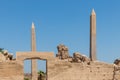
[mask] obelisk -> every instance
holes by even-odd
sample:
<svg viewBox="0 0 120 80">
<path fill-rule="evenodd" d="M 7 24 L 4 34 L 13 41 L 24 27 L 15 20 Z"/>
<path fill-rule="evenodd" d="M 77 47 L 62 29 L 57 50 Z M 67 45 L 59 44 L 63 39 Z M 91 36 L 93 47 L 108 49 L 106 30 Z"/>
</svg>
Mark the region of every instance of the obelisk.
<svg viewBox="0 0 120 80">
<path fill-rule="evenodd" d="M 31 48 L 32 52 L 36 52 L 36 41 L 35 28 L 34 23 L 32 21 L 32 25 L 31 36 Z M 31 61 L 31 70 L 32 76 L 32 80 L 37 80 L 37 60 L 33 59 Z"/>
<path fill-rule="evenodd" d="M 97 59 L 96 56 L 96 14 L 93 8 L 91 15 L 90 16 L 90 57 L 91 61 L 95 61 Z"/>
</svg>

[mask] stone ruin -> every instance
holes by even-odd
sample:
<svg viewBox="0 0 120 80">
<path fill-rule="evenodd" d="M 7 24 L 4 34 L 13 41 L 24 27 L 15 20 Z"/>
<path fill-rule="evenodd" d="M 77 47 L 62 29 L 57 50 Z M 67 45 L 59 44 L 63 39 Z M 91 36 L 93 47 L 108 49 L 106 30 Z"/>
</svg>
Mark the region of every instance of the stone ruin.
<svg viewBox="0 0 120 80">
<path fill-rule="evenodd" d="M 8 51 L 1 48 L 0 49 L 0 58 L 1 56 L 0 61 L 4 61 L 13 60 L 13 56 L 10 52 L 9 54 Z"/>
<path fill-rule="evenodd" d="M 16 52 L 16 57 L 14 60 L 12 55 L 6 51 L 5 52 L 2 48 L 0 51 L 0 80 L 24 80 L 24 61 L 30 59 L 31 59 L 32 66 L 31 64 L 32 71 L 31 72 L 32 76 L 31 80 L 38 80 L 37 69 L 36 65 L 37 67 L 36 59 L 42 60 L 46 60 L 46 80 L 120 80 L 120 59 L 116 59 L 113 64 L 111 64 L 103 62 L 97 60 L 96 53 L 96 15 L 94 10 L 93 10 L 90 16 L 90 57 L 86 57 L 86 56 L 78 52 L 73 53 L 73 57 L 69 56 L 69 49 L 65 45 L 61 44 L 57 46 L 58 52 L 55 57 L 53 52 L 40 52 L 36 51 L 35 32 L 35 28 L 33 23 L 32 26 L 32 37 L 31 35 L 32 42 L 31 51 L 25 52 Z"/>
<path fill-rule="evenodd" d="M 120 65 L 120 59 L 116 59 L 114 62 L 114 64 L 118 65 L 119 67 Z"/>
<path fill-rule="evenodd" d="M 74 53 L 73 54 L 73 62 L 84 63 L 90 64 L 88 63 L 90 63 L 90 59 L 86 56 L 79 53 L 80 52 L 76 52 Z"/>
<path fill-rule="evenodd" d="M 56 58 L 57 57 L 62 60 L 67 59 L 72 59 L 67 61 L 79 63 L 85 63 L 89 64 L 90 63 L 90 59 L 86 56 L 81 54 L 78 52 L 73 53 L 73 57 L 69 56 L 69 54 L 68 47 L 63 44 L 60 44 L 57 46 L 58 54 L 56 54 Z"/>
<path fill-rule="evenodd" d="M 65 59 L 69 58 L 69 54 L 68 49 L 65 45 L 61 44 L 57 46 L 58 54 L 56 54 L 56 57 L 59 57 L 59 59 Z"/>
</svg>

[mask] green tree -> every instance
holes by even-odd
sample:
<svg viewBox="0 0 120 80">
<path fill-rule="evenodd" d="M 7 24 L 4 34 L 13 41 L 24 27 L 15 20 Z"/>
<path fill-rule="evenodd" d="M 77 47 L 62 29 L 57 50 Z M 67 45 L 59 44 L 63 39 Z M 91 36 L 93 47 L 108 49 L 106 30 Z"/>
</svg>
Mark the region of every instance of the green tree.
<svg viewBox="0 0 120 80">
<path fill-rule="evenodd" d="M 30 80 L 28 78 L 24 78 L 24 80 Z"/>
<path fill-rule="evenodd" d="M 38 76 L 39 74 L 38 79 L 39 80 L 44 80 L 45 72 L 44 72 L 40 70 L 39 72 L 38 70 Z"/>
<path fill-rule="evenodd" d="M 0 47 L 0 51 L 2 54 L 4 49 L 2 47 L 1 49 Z"/>
</svg>

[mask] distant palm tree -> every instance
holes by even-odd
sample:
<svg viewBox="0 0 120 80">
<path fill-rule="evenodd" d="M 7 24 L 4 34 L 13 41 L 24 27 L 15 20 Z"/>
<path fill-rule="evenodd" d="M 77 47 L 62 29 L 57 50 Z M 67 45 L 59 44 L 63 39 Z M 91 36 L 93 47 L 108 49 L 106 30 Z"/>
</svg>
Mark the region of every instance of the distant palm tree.
<svg viewBox="0 0 120 80">
<path fill-rule="evenodd" d="M 38 76 L 39 74 L 38 79 L 39 80 L 44 80 L 43 76 L 44 77 L 45 76 L 45 72 L 44 72 L 40 70 L 39 72 L 38 70 Z"/>
</svg>

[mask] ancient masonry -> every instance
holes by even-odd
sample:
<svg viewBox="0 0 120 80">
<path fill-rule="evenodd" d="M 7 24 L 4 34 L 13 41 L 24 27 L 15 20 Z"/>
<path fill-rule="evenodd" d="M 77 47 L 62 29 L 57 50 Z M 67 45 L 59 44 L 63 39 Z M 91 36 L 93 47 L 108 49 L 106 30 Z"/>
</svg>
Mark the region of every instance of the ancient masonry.
<svg viewBox="0 0 120 80">
<path fill-rule="evenodd" d="M 93 9 L 91 14 L 90 17 L 90 59 L 93 61 L 97 60 L 96 59 L 96 15 L 94 11 L 94 9 Z"/>
<path fill-rule="evenodd" d="M 34 23 L 32 23 L 31 46 L 31 51 L 27 52 L 17 52 L 16 54 L 16 58 L 13 58 L 13 55 L 12 55 L 5 50 L 0 48 L 0 80 L 24 80 L 24 70 L 23 72 L 24 63 L 23 65 L 24 60 L 31 59 L 32 67 L 31 66 L 32 70 L 31 69 L 32 76 L 31 80 L 38 80 L 37 70 L 37 66 L 36 59 L 45 60 L 46 60 L 46 80 L 120 80 L 120 59 L 116 59 L 113 64 L 110 64 L 98 61 L 96 57 L 96 14 L 94 10 L 92 10 L 92 12 L 90 16 L 90 56 L 89 58 L 83 55 L 78 52 L 73 53 L 73 57 L 69 56 L 69 49 L 65 45 L 61 44 L 57 46 L 58 53 L 57 53 L 55 57 L 53 52 L 37 52 L 36 49 L 36 43 L 35 32 L 35 28 Z"/>
<path fill-rule="evenodd" d="M 31 30 L 32 34 L 30 35 L 32 35 L 31 39 L 32 37 L 31 41 L 31 45 L 32 43 L 31 48 L 32 52 L 36 52 L 36 44 L 35 31 L 34 23 L 32 23 L 32 32 Z M 31 62 L 32 65 L 31 66 L 32 71 L 31 69 L 32 72 L 32 80 L 37 80 L 37 61 L 34 59 L 32 59 Z"/>
</svg>

